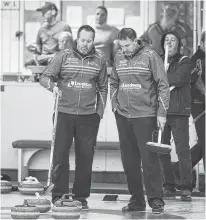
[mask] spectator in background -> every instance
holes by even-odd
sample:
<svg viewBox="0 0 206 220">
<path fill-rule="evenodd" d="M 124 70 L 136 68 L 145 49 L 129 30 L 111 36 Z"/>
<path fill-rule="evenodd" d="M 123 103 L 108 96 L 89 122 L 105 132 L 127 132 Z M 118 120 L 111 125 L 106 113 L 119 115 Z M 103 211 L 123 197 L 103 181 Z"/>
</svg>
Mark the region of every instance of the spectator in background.
<svg viewBox="0 0 206 220">
<path fill-rule="evenodd" d="M 60 32 L 59 36 L 58 37 L 58 51 L 66 49 L 72 48 L 73 44 L 73 40 L 72 36 L 70 32 Z M 39 64 L 43 63 L 47 63 L 47 64 L 52 60 L 56 53 L 52 53 L 54 54 L 49 54 L 43 55 L 45 54 L 33 56 L 35 57 L 35 61 Z"/>
<path fill-rule="evenodd" d="M 108 13 L 106 8 L 102 6 L 100 6 L 96 8 L 95 19 L 95 29 L 94 27 L 96 34 L 94 44 L 97 51 L 98 52 L 100 53 L 107 63 L 107 66 L 112 66 L 113 63 L 113 59 L 118 49 L 119 49 L 117 41 L 116 41 L 119 30 L 116 27 L 108 25 L 107 22 L 107 17 Z"/>
<path fill-rule="evenodd" d="M 192 39 L 193 33 L 189 25 L 187 25 L 183 23 L 178 20 L 179 14 L 179 7 L 177 3 L 173 2 L 167 2 L 164 6 L 163 15 L 162 19 L 149 26 L 148 28 L 140 38 L 146 45 L 150 45 L 152 49 L 154 49 L 159 55 L 163 55 L 163 51 L 161 47 L 161 39 L 164 33 L 171 30 L 177 32 L 181 37 L 182 44 L 181 53 L 185 55 L 190 56 L 191 55 L 192 43 Z"/>
<path fill-rule="evenodd" d="M 55 53 L 59 51 L 58 44 L 58 36 L 60 32 L 68 32 L 72 35 L 71 29 L 69 25 L 62 21 L 58 21 L 56 17 L 57 17 L 58 10 L 55 4 L 50 2 L 45 2 L 44 6 L 40 8 L 37 9 L 37 11 L 42 12 L 42 17 L 43 15 L 44 22 L 41 28 L 39 29 L 35 45 L 33 44 L 27 46 L 29 50 L 34 52 L 36 56 L 31 60 L 27 61 L 25 65 L 37 65 L 35 64 L 43 65 L 47 65 L 48 62 Z M 43 55 L 44 59 L 38 58 L 38 56 L 40 56 Z"/>
<path fill-rule="evenodd" d="M 58 37 L 58 46 L 59 50 L 62 50 L 72 48 L 73 44 L 73 40 L 72 36 L 70 32 L 61 32 Z"/>
<path fill-rule="evenodd" d="M 162 143 L 170 145 L 171 136 L 171 132 L 172 132 L 174 139 L 177 154 L 179 161 L 180 178 L 181 196 L 181 201 L 191 201 L 192 183 L 192 167 L 190 150 L 189 141 L 189 118 L 191 111 L 191 102 L 190 87 L 191 73 L 190 75 L 191 68 L 190 61 L 188 57 L 180 54 L 181 41 L 181 37 L 177 33 L 173 31 L 169 31 L 163 35 L 161 42 L 163 53 L 167 44 L 168 48 L 168 58 L 167 75 L 170 87 L 175 87 L 170 93 L 170 101 L 169 108 L 167 112 L 167 121 L 165 125 L 162 137 Z M 171 163 L 171 154 L 160 154 L 160 158 L 162 163 L 164 178 L 164 193 L 165 197 L 175 196 L 172 194 L 176 191 L 175 186 Z"/>
<path fill-rule="evenodd" d="M 192 66 L 191 79 L 191 87 L 192 105 L 191 114 L 192 112 L 193 119 L 200 115 L 202 113 L 204 113 L 195 123 L 196 133 L 197 133 L 198 141 L 196 145 L 195 145 L 191 148 L 192 166 L 193 168 L 202 158 L 203 160 L 203 165 L 205 170 L 205 113 L 205 59 L 205 30 L 201 35 L 201 40 L 200 45 L 198 49 L 191 59 Z M 179 162 L 177 162 L 173 164 L 173 170 L 175 174 L 175 178 L 176 176 L 179 180 Z"/>
</svg>

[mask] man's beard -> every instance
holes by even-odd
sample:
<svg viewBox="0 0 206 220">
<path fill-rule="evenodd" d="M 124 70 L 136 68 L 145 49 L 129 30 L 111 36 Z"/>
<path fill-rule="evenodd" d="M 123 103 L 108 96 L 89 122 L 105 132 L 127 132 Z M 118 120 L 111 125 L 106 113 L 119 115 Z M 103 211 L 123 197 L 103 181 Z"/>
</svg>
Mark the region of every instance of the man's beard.
<svg viewBox="0 0 206 220">
<path fill-rule="evenodd" d="M 175 20 L 177 15 L 177 12 L 174 10 L 166 10 L 165 15 L 165 16 L 167 19 L 168 20 Z"/>
<path fill-rule="evenodd" d="M 176 22 L 176 18 L 174 17 L 170 17 L 166 15 L 165 15 L 163 19 L 162 21 L 161 19 L 161 24 L 164 29 L 168 29 L 172 27 L 173 27 Z"/>
</svg>

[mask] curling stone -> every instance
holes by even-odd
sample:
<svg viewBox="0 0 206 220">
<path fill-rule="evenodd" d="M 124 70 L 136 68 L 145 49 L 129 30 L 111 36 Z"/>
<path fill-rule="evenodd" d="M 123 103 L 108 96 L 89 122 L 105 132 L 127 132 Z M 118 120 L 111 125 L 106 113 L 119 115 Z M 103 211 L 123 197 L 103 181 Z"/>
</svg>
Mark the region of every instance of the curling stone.
<svg viewBox="0 0 206 220">
<path fill-rule="evenodd" d="M 16 206 L 11 208 L 11 217 L 14 219 L 38 219 L 40 216 L 40 212 L 38 208 L 34 206 L 30 206 L 27 201 L 28 200 L 24 200 L 24 204 L 22 205 L 16 205 Z"/>
<path fill-rule="evenodd" d="M 64 200 L 66 195 L 66 197 L 71 196 L 73 197 L 75 195 L 71 194 L 64 194 L 61 199 L 57 200 L 54 205 L 59 206 L 60 206 L 60 204 L 63 198 Z M 82 203 L 80 201 L 76 200 L 73 199 L 73 204 L 79 208 L 82 209 Z M 67 204 L 67 202 L 64 202 L 64 206 L 68 205 Z"/>
<path fill-rule="evenodd" d="M 72 199 L 73 194 L 64 194 L 60 200 L 59 204 L 58 202 L 55 203 L 52 209 L 52 217 L 55 219 L 78 219 L 80 218 L 81 208 L 76 206 L 78 203 Z"/>
<path fill-rule="evenodd" d="M 12 191 L 12 185 L 10 181 L 4 180 L 1 178 L 4 176 L 1 176 L 0 185 L 0 191 L 3 195 L 3 193 L 8 193 Z"/>
<path fill-rule="evenodd" d="M 37 198 L 33 199 L 27 199 L 28 205 L 32 206 L 36 206 L 39 209 L 40 213 L 44 213 L 48 212 L 51 208 L 51 204 L 49 200 L 47 199 L 40 198 L 39 193 L 35 193 Z"/>
<path fill-rule="evenodd" d="M 20 193 L 28 195 L 35 195 L 36 192 L 41 193 L 44 191 L 44 186 L 34 177 L 28 176 L 30 177 L 26 177 L 25 180 L 20 183 L 19 182 L 18 188 L 20 192 Z"/>
</svg>

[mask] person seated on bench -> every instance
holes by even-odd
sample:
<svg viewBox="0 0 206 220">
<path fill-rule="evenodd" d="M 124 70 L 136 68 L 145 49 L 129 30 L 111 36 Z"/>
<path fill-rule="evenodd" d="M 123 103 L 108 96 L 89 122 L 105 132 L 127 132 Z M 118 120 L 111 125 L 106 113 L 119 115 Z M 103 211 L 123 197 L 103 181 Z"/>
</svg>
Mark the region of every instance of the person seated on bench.
<svg viewBox="0 0 206 220">
<path fill-rule="evenodd" d="M 61 32 L 58 37 L 58 51 L 70 48 L 72 48 L 73 40 L 72 35 L 68 32 Z M 36 62 L 39 64 L 45 63 L 48 64 L 53 58 L 56 53 L 51 54 L 48 55 L 44 54 L 35 56 Z"/>
<path fill-rule="evenodd" d="M 62 21 L 58 21 L 56 17 L 57 17 L 58 10 L 55 4 L 50 2 L 46 2 L 43 7 L 37 9 L 37 11 L 43 12 L 42 13 L 42 14 L 44 21 L 43 25 L 40 28 L 37 35 L 36 44 L 31 44 L 27 46 L 28 50 L 34 53 L 34 57 L 26 62 L 24 66 L 33 65 L 47 65 L 49 60 L 50 62 L 51 58 L 53 58 L 54 54 L 59 51 L 58 44 L 58 37 L 60 32 L 69 32 L 72 36 L 72 32 L 70 27 L 67 23 Z"/>
</svg>

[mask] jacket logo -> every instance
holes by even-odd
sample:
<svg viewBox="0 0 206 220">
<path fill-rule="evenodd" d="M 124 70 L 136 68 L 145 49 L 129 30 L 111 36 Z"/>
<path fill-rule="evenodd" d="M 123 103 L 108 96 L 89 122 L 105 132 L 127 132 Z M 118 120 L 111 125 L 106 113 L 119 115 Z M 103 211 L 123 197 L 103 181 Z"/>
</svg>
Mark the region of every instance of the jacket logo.
<svg viewBox="0 0 206 220">
<path fill-rule="evenodd" d="M 98 66 L 98 64 L 94 62 L 88 61 L 87 65 Z"/>
<path fill-rule="evenodd" d="M 122 64 L 127 63 L 127 60 L 120 60 L 121 65 Z"/>
<path fill-rule="evenodd" d="M 78 64 L 78 58 L 68 58 L 67 61 L 69 64 L 76 63 L 74 64 Z"/>
<path fill-rule="evenodd" d="M 146 63 L 142 61 L 135 61 L 134 64 L 134 66 L 145 67 L 147 67 Z"/>
<path fill-rule="evenodd" d="M 70 81 L 68 84 L 69 89 L 70 88 L 81 89 L 91 89 L 92 88 L 92 84 L 85 82 Z"/>
<path fill-rule="evenodd" d="M 132 83 L 128 84 L 124 83 L 120 85 L 120 89 L 123 90 L 132 91 L 136 90 L 134 91 L 139 91 L 141 88 L 141 84 L 134 84 Z"/>
<path fill-rule="evenodd" d="M 127 66 L 127 60 L 120 60 L 119 65 L 120 66 Z"/>
</svg>

